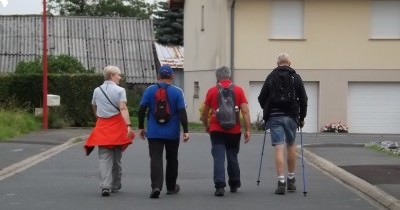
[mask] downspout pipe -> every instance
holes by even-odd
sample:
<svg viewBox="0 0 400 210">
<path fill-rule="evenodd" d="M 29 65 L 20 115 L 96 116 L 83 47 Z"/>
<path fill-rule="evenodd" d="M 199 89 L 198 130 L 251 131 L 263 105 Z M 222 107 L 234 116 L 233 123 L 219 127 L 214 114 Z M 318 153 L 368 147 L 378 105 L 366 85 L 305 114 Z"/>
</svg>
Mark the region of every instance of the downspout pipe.
<svg viewBox="0 0 400 210">
<path fill-rule="evenodd" d="M 235 21 L 234 23 L 235 17 L 235 8 L 236 0 L 232 0 L 230 7 L 230 60 L 231 76 L 231 80 L 234 81 L 234 49 L 235 51 L 234 44 L 234 31 Z"/>
</svg>

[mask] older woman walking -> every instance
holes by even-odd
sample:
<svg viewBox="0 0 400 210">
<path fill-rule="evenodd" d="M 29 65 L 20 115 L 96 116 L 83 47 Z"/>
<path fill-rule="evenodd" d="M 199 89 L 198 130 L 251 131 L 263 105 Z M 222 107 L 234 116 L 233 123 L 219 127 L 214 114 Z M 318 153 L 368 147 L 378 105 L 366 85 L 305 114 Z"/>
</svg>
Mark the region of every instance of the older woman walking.
<svg viewBox="0 0 400 210">
<path fill-rule="evenodd" d="M 84 146 L 87 156 L 91 153 L 95 146 L 98 146 L 101 195 L 104 196 L 109 196 L 111 192 L 118 192 L 121 188 L 121 174 L 122 176 L 121 163 L 122 153 L 133 140 L 134 134 L 131 126 L 127 104 L 126 92 L 124 88 L 118 86 L 121 79 L 121 72 L 119 68 L 115 66 L 108 66 L 104 68 L 103 74 L 105 80 L 103 84 L 95 89 L 93 93 L 92 103 L 93 111 L 97 118 L 96 125 L 86 142 Z"/>
</svg>

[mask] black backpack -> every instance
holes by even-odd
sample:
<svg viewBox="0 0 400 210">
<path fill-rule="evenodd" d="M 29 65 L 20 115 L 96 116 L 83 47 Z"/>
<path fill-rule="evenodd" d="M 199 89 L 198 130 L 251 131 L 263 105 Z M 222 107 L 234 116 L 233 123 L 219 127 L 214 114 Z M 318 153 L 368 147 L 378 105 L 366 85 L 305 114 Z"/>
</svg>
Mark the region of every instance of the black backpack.
<svg viewBox="0 0 400 210">
<path fill-rule="evenodd" d="M 273 107 L 278 107 L 281 109 L 286 110 L 291 108 L 296 102 L 296 95 L 294 81 L 295 80 L 293 72 L 282 70 L 275 70 L 281 72 L 276 72 L 272 80 L 271 88 L 270 101 L 272 106 L 273 104 Z"/>
<path fill-rule="evenodd" d="M 235 96 L 233 90 L 234 85 L 232 83 L 229 87 L 225 88 L 221 86 L 218 82 L 217 86 L 218 90 L 218 107 L 215 114 L 218 121 L 220 125 L 223 129 L 230 129 L 234 127 L 237 123 L 238 121 L 238 117 L 239 109 L 237 105 L 236 107 L 235 100 Z"/>
<path fill-rule="evenodd" d="M 170 106 L 169 106 L 167 90 L 168 86 L 165 88 L 162 87 L 158 84 L 157 84 L 158 88 L 154 95 L 155 99 L 155 110 L 154 115 L 157 123 L 162 124 L 167 124 L 171 117 Z"/>
</svg>

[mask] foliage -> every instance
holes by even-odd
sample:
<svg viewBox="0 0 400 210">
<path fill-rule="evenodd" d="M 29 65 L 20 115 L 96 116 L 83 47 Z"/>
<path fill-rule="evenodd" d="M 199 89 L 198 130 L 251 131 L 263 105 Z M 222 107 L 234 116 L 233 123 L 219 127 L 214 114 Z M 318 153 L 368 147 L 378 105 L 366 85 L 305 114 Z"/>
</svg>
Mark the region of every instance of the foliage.
<svg viewBox="0 0 400 210">
<path fill-rule="evenodd" d="M 201 123 L 191 122 L 190 121 L 188 125 L 189 129 L 189 132 L 204 132 L 205 130 L 204 125 Z"/>
<path fill-rule="evenodd" d="M 137 86 L 133 87 L 129 87 L 129 85 L 126 89 L 128 103 L 128 108 L 131 120 L 132 127 L 138 127 L 138 114 L 140 103 L 141 98 L 144 91 L 144 87 Z M 122 84 L 122 86 L 127 86 L 126 84 Z"/>
<path fill-rule="evenodd" d="M 154 4 L 147 3 L 143 0 L 48 0 L 48 6 L 51 14 L 58 14 L 64 16 L 97 16 L 120 17 L 136 17 L 142 19 L 149 19 L 152 13 L 155 8 Z"/>
<path fill-rule="evenodd" d="M 63 118 L 64 122 L 70 126 L 86 126 L 95 121 L 90 104 L 92 95 L 94 88 L 103 83 L 103 76 L 99 74 L 48 74 L 48 93 L 53 94 L 60 95 L 62 107 L 57 113 L 53 113 Z M 0 76 L 0 104 L 6 104 L 11 97 L 16 99 L 15 107 L 19 107 L 29 105 L 29 111 L 33 111 L 34 107 L 42 107 L 42 75 L 38 74 L 12 74 Z M 62 125 L 62 122 L 54 122 L 57 123 Z M 49 111 L 53 111 L 51 107 Z"/>
<path fill-rule="evenodd" d="M 8 139 L 16 136 L 36 130 L 40 129 L 41 125 L 40 120 L 34 117 L 33 114 L 30 114 L 23 110 L 12 108 L 14 109 L 10 109 L 3 107 L 0 110 L 0 140 Z"/>
<path fill-rule="evenodd" d="M 395 148 L 386 147 L 381 144 L 374 142 L 372 143 L 366 144 L 365 147 L 370 149 L 382 152 L 390 155 L 395 157 L 399 157 L 400 159 L 400 149 L 399 147 Z M 397 145 L 398 147 L 398 144 Z"/>
<path fill-rule="evenodd" d="M 48 73 L 78 73 L 89 72 L 84 67 L 79 60 L 71 56 L 67 55 L 59 55 L 57 56 L 51 55 L 49 56 L 48 57 Z M 22 61 L 18 63 L 16 69 L 15 73 L 19 74 L 42 73 L 42 58 L 38 58 L 32 61 Z"/>
<path fill-rule="evenodd" d="M 265 127 L 265 123 L 263 119 L 263 115 L 262 112 L 258 112 L 260 113 L 257 113 L 257 117 L 256 122 L 255 120 L 252 124 L 253 129 L 257 130 L 261 130 L 264 131 Z"/>
<path fill-rule="evenodd" d="M 60 128 L 68 126 L 94 126 L 95 120 L 91 106 L 91 102 L 93 91 L 96 87 L 103 83 L 103 76 L 99 74 L 48 74 L 48 90 L 49 94 L 53 94 L 60 95 L 61 99 L 61 106 L 57 107 L 49 107 L 49 111 L 48 122 L 49 128 Z M 42 107 L 42 75 L 38 74 L 12 74 L 0 76 L 0 104 L 4 107 L 21 107 L 28 111 L 33 112 L 35 107 Z M 137 126 L 137 118 L 141 96 L 145 87 L 135 86 L 129 86 L 122 81 L 121 86 L 125 87 L 127 92 L 128 106 L 133 126 Z"/>
<path fill-rule="evenodd" d="M 163 45 L 179 45 L 183 46 L 184 42 L 183 31 L 183 9 L 178 8 L 176 9 L 170 9 L 167 2 L 158 2 L 158 10 L 154 12 L 155 16 L 154 20 L 154 24 L 156 33 L 155 34 L 157 42 Z"/>
<path fill-rule="evenodd" d="M 331 123 L 327 124 L 322 128 L 322 132 L 326 132 L 339 133 L 347 133 L 348 131 L 348 129 L 346 125 L 341 123 L 342 122 L 338 122 L 336 123 Z"/>
<path fill-rule="evenodd" d="M 65 105 L 60 105 L 62 106 L 53 107 L 49 107 L 48 114 L 48 126 L 49 128 L 58 129 L 62 128 L 67 127 L 69 123 L 66 121 L 65 116 L 66 112 Z"/>
</svg>

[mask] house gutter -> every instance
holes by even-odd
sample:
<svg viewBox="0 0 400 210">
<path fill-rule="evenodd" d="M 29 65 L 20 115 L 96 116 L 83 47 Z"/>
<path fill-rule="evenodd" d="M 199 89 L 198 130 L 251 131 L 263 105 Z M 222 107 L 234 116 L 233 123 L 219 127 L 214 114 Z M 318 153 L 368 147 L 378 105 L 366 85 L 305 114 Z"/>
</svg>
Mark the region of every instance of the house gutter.
<svg viewBox="0 0 400 210">
<path fill-rule="evenodd" d="M 230 60 L 231 76 L 231 80 L 234 81 L 234 45 L 234 26 L 235 6 L 236 0 L 232 0 L 230 7 Z"/>
</svg>

